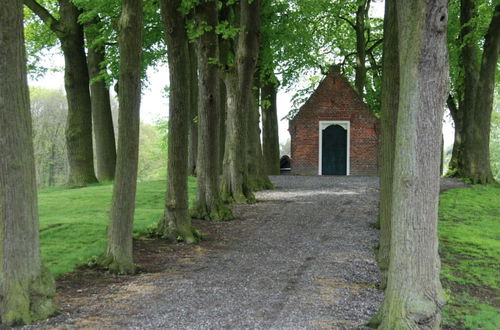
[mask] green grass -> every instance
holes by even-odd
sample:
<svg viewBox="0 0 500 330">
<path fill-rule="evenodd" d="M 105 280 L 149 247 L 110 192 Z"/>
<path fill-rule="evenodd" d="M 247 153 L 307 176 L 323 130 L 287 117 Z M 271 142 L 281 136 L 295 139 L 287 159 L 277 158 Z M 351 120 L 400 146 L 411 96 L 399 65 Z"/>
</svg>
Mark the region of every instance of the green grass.
<svg viewBox="0 0 500 330">
<path fill-rule="evenodd" d="M 494 305 L 498 305 L 500 282 L 500 188 L 491 186 L 481 186 L 477 185 L 470 188 L 456 189 L 448 191 L 441 195 L 439 211 L 440 217 L 439 225 L 440 247 L 440 252 L 442 263 L 441 279 L 450 299 L 443 312 L 443 323 L 453 328 L 472 329 L 500 329 L 500 312 Z"/>
<path fill-rule="evenodd" d="M 42 254 L 44 262 L 56 276 L 72 271 L 77 265 L 87 263 L 90 259 L 103 253 L 106 246 L 106 233 L 113 187 L 111 184 L 95 185 L 79 189 L 69 189 L 61 187 L 39 190 L 40 237 Z M 164 213 L 164 202 L 166 185 L 165 181 L 138 182 L 137 189 L 135 219 L 134 224 L 134 234 L 144 233 L 148 227 L 156 223 Z M 189 178 L 189 194 L 191 203 L 196 191 L 195 179 Z"/>
</svg>

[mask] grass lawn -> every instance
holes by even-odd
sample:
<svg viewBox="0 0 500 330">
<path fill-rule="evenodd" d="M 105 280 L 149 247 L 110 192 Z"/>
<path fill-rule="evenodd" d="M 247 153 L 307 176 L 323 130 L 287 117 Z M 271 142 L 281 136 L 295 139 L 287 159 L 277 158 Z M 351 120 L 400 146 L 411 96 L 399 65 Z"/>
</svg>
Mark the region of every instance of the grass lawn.
<svg viewBox="0 0 500 330">
<path fill-rule="evenodd" d="M 106 243 L 106 232 L 113 188 L 111 184 L 105 185 L 95 185 L 79 189 L 68 189 L 63 187 L 43 189 L 39 191 L 40 236 L 42 253 L 44 262 L 55 275 L 64 274 L 74 269 L 76 265 L 86 263 L 93 257 L 100 255 L 105 251 Z M 136 206 L 134 226 L 134 233 L 144 232 L 148 226 L 155 224 L 164 213 L 164 202 L 166 186 L 166 181 L 139 182 L 137 188 Z M 194 178 L 189 178 L 189 191 L 190 201 L 194 199 L 196 186 Z"/>
<path fill-rule="evenodd" d="M 500 329 L 500 224 L 500 188 L 491 186 L 476 186 L 469 188 L 456 189 L 448 191 L 440 196 L 439 219 L 440 252 L 442 263 L 441 279 L 448 296 L 448 304 L 444 307 L 443 318 L 443 324 L 452 329 Z"/>
</svg>

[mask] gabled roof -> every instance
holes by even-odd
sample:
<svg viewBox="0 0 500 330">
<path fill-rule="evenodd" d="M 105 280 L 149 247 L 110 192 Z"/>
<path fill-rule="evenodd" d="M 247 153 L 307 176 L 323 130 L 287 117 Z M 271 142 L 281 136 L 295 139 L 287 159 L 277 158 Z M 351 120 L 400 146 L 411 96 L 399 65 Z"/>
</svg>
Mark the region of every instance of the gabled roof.
<svg viewBox="0 0 500 330">
<path fill-rule="evenodd" d="M 297 113 L 291 121 L 291 122 L 298 118 L 303 111 L 310 111 L 319 103 L 325 103 L 326 101 L 330 103 L 328 106 L 332 108 L 346 108 L 346 100 L 350 100 L 349 104 L 355 104 L 356 108 L 365 108 L 369 111 L 368 107 L 359 95 L 350 84 L 346 78 L 341 75 L 339 66 L 333 65 L 327 74 L 306 102 L 301 107 Z"/>
</svg>

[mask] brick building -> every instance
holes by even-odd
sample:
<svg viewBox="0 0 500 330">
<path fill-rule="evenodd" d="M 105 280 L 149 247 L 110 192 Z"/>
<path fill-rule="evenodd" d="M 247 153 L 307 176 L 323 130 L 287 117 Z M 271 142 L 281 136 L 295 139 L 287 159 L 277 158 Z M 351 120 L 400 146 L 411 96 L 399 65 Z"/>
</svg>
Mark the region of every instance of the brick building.
<svg viewBox="0 0 500 330">
<path fill-rule="evenodd" d="M 378 121 L 345 78 L 341 76 L 338 67 L 333 67 L 313 94 L 289 123 L 289 129 L 291 136 L 291 173 L 298 175 L 354 175 L 358 176 L 377 175 L 378 143 Z"/>
</svg>

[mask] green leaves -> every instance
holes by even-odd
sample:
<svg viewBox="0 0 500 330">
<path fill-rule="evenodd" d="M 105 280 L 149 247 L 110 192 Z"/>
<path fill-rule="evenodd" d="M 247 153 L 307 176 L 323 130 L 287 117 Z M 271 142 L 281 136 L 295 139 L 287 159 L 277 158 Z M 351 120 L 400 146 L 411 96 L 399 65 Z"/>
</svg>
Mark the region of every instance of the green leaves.
<svg viewBox="0 0 500 330">
<path fill-rule="evenodd" d="M 198 38 L 204 34 L 204 33 L 209 32 L 213 30 L 213 27 L 209 25 L 205 21 L 197 22 L 194 20 L 189 20 L 187 23 L 187 33 L 190 40 L 194 40 Z"/>
<path fill-rule="evenodd" d="M 220 22 L 219 23 L 216 27 L 215 32 L 219 35 L 224 39 L 232 39 L 236 37 L 240 31 L 241 30 L 239 27 L 231 26 L 230 22 L 226 20 Z"/>
</svg>

